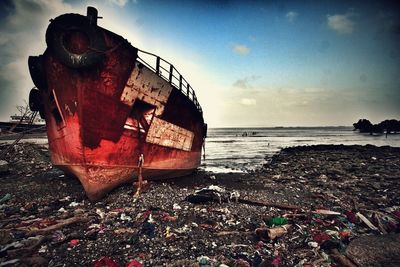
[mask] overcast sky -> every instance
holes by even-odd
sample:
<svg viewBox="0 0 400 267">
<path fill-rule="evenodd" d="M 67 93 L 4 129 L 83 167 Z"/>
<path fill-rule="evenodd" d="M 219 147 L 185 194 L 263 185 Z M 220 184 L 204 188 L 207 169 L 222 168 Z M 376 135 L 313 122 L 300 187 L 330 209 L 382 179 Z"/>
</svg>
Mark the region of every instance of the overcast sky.
<svg viewBox="0 0 400 267">
<path fill-rule="evenodd" d="M 27 64 L 28 55 L 40 55 L 45 49 L 45 32 L 50 19 L 67 12 L 86 14 L 87 5 L 95 6 L 103 18 L 98 24 L 125 37 L 134 46 L 157 54 L 173 63 L 192 85 L 203 108 L 206 122 L 212 127 L 241 126 L 309 126 L 350 125 L 361 117 L 376 122 L 389 118 L 400 119 L 400 27 L 399 8 L 390 2 L 346 1 L 190 1 L 112 0 L 105 1 L 21 0 L 7 1 L 1 0 L 0 8 L 0 120 L 8 120 L 17 105 L 28 99 L 28 94 L 33 85 L 30 79 Z"/>
</svg>

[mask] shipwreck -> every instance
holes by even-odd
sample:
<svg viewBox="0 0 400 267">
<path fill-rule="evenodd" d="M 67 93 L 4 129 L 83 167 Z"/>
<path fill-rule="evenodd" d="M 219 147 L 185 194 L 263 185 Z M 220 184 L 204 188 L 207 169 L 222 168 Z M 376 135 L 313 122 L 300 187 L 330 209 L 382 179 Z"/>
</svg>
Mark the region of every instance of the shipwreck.
<svg viewBox="0 0 400 267">
<path fill-rule="evenodd" d="M 89 199 L 94 200 L 100 199 L 108 192 L 119 185 L 133 181 L 142 175 L 147 179 L 161 179 L 184 176 L 194 171 L 201 163 L 202 147 L 205 141 L 207 126 L 204 122 L 202 109 L 191 86 L 172 64 L 158 56 L 141 50 L 133 46 L 124 38 L 97 25 L 98 13 L 94 7 L 88 7 L 86 16 L 75 14 L 63 14 L 51 20 L 46 33 L 47 48 L 42 55 L 29 57 L 28 64 L 32 80 L 36 87 L 30 91 L 29 104 L 32 111 L 36 111 L 45 119 L 52 164 L 80 180 Z"/>
</svg>

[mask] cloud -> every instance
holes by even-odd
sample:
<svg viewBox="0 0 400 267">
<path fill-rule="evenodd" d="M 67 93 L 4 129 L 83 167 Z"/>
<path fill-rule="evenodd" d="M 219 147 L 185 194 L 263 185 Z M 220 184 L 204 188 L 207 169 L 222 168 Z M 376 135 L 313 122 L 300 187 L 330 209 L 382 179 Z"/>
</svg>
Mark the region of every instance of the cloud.
<svg viewBox="0 0 400 267">
<path fill-rule="evenodd" d="M 237 54 L 241 55 L 245 55 L 249 54 L 250 50 L 251 49 L 246 46 L 247 45 L 239 44 L 234 44 L 232 47 L 232 51 Z"/>
<path fill-rule="evenodd" d="M 221 125 L 234 127 L 239 126 L 313 126 L 346 125 L 350 126 L 361 117 L 366 116 L 372 120 L 380 121 L 386 118 L 398 117 L 400 110 L 398 106 L 400 99 L 400 94 L 394 88 L 367 88 L 362 85 L 358 88 L 353 88 L 341 89 L 325 87 L 279 87 L 264 85 L 259 85 L 247 90 L 230 90 L 228 95 L 224 96 L 224 108 L 218 111 L 221 115 Z"/>
<path fill-rule="evenodd" d="M 23 100 L 27 100 L 29 91 L 33 86 L 29 73 L 27 61 L 29 55 L 38 55 L 43 53 L 45 49 L 45 33 L 49 18 L 53 18 L 57 15 L 68 12 L 75 12 L 72 6 L 64 3 L 60 0 L 49 1 L 43 0 L 33 0 L 19 1 L 15 0 L 10 2 L 10 7 L 9 12 L 0 25 L 1 38 L 0 43 L 0 120 L 8 120 L 11 113 L 15 112 L 15 106 L 23 103 Z"/>
<path fill-rule="evenodd" d="M 109 2 L 111 4 L 118 5 L 116 6 L 122 7 L 126 5 L 128 1 L 129 0 L 107 0 L 107 2 Z M 136 0 L 132 1 L 135 3 L 138 1 Z"/>
<path fill-rule="evenodd" d="M 298 13 L 294 11 L 289 11 L 291 12 L 286 13 L 285 18 L 286 16 L 286 19 L 290 22 L 294 22 L 297 18 L 298 17 Z"/>
<path fill-rule="evenodd" d="M 327 15 L 327 23 L 329 27 L 330 28 L 339 34 L 349 34 L 353 33 L 354 29 L 354 23 L 351 19 L 354 15 L 354 13 L 347 13 L 345 14 Z"/>
<path fill-rule="evenodd" d="M 240 102 L 243 105 L 249 106 L 256 105 L 256 99 L 250 98 L 242 98 Z"/>
<path fill-rule="evenodd" d="M 224 125 L 227 126 L 297 126 L 340 125 L 351 125 L 369 104 L 369 100 L 377 98 L 376 94 L 372 92 L 362 91 L 363 99 L 360 98 L 360 92 L 357 90 L 336 90 L 324 87 L 301 87 L 297 88 L 289 87 L 272 87 L 265 85 L 255 85 L 245 90 L 231 90 L 229 96 L 225 98 L 226 107 L 221 111 Z M 238 109 L 238 104 L 242 107 Z M 383 99 L 378 102 L 382 103 Z"/>
<path fill-rule="evenodd" d="M 46 50 L 45 38 L 45 34 L 50 18 L 54 18 L 65 13 L 77 13 L 85 15 L 88 2 L 67 3 L 63 0 L 55 0 L 51 1 L 43 0 L 11 0 L 7 11 L 0 24 L 0 121 L 9 119 L 9 115 L 15 112 L 15 106 L 23 103 L 23 101 L 28 99 L 29 91 L 34 86 L 29 74 L 27 60 L 30 55 L 34 56 L 42 54 Z M 99 25 L 110 30 L 122 35 L 127 39 L 135 41 L 134 45 L 142 45 L 143 37 L 137 32 L 139 27 L 129 28 L 123 18 L 118 16 L 120 9 L 120 5 L 135 1 L 123 1 L 119 0 L 112 4 L 106 1 L 96 4 L 99 11 L 99 15 L 105 18 L 104 20 L 99 20 Z"/>
<path fill-rule="evenodd" d="M 244 89 L 248 89 L 252 88 L 252 87 L 251 83 L 256 80 L 260 78 L 260 76 L 252 75 L 253 76 L 245 77 L 246 78 L 236 80 L 233 84 L 233 86 L 239 88 Z"/>
</svg>

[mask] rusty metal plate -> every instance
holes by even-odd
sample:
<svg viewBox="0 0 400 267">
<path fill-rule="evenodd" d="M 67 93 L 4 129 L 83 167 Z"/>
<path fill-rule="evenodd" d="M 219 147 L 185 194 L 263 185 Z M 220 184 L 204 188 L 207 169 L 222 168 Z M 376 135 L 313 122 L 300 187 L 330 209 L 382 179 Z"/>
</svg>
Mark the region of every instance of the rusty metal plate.
<svg viewBox="0 0 400 267">
<path fill-rule="evenodd" d="M 158 118 L 154 117 L 146 138 L 146 142 L 163 146 L 170 147 L 187 151 L 191 151 L 194 135 L 194 133 L 190 131 Z"/>
<path fill-rule="evenodd" d="M 135 67 L 132 72 L 127 82 L 120 98 L 122 102 L 132 107 L 136 99 L 139 99 L 149 104 L 156 106 L 155 115 L 159 116 L 163 113 L 165 104 L 166 104 L 173 88 L 171 85 L 145 66 L 140 63 L 136 63 Z"/>
</svg>

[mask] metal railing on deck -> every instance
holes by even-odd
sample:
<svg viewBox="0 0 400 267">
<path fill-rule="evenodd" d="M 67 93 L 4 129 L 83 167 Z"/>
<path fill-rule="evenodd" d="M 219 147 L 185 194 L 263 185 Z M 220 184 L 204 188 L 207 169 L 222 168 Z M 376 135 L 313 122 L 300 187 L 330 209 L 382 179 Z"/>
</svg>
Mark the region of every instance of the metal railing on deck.
<svg viewBox="0 0 400 267">
<path fill-rule="evenodd" d="M 159 76 L 179 90 L 191 100 L 195 105 L 198 111 L 202 114 L 202 109 L 198 101 L 193 89 L 187 81 L 172 64 L 160 57 L 154 54 L 138 49 L 138 53 L 139 52 L 152 57 L 155 59 L 155 64 L 154 66 L 150 64 L 138 55 L 138 60 L 152 70 Z"/>
</svg>

